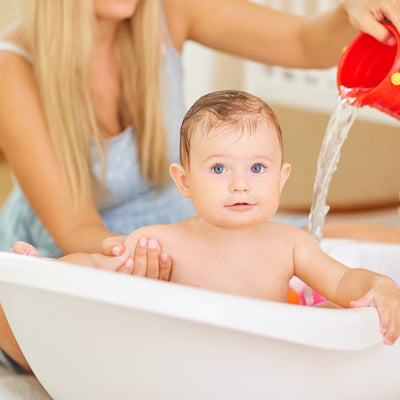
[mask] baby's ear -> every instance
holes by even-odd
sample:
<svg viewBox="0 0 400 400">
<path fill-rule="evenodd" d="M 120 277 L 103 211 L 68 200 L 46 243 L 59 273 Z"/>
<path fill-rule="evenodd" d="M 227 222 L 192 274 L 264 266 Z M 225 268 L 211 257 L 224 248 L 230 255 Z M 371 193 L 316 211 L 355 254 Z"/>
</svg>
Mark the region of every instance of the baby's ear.
<svg viewBox="0 0 400 400">
<path fill-rule="evenodd" d="M 286 182 L 289 177 L 291 169 L 291 165 L 287 163 L 284 163 L 282 166 L 281 171 L 281 175 L 280 190 L 282 193 L 282 190 Z"/>
<path fill-rule="evenodd" d="M 189 185 L 188 180 L 185 169 L 181 165 L 177 163 L 174 163 L 170 165 L 170 170 L 169 168 L 170 175 L 183 196 L 187 198 L 191 198 L 191 194 Z"/>
</svg>

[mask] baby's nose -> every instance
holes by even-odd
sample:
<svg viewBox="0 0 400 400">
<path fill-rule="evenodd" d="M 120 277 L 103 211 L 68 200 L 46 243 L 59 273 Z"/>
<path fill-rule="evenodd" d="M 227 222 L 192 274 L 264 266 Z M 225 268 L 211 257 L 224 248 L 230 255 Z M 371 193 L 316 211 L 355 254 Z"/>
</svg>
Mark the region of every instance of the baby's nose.
<svg viewBox="0 0 400 400">
<path fill-rule="evenodd" d="M 250 187 L 248 181 L 245 176 L 241 175 L 236 175 L 234 176 L 233 176 L 230 187 L 230 190 L 234 192 L 241 192 L 248 191 Z"/>
</svg>

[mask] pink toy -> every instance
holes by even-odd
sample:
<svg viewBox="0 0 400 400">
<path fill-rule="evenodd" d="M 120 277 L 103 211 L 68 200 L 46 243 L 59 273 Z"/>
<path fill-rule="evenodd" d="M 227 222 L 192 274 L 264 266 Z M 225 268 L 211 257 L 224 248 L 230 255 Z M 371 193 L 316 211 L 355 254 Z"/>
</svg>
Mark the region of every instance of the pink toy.
<svg viewBox="0 0 400 400">
<path fill-rule="evenodd" d="M 303 299 L 305 305 L 310 306 L 314 306 L 320 303 L 327 302 L 328 300 L 323 296 L 316 291 L 312 289 L 307 286 L 305 286 L 301 294 L 301 298 Z"/>
</svg>

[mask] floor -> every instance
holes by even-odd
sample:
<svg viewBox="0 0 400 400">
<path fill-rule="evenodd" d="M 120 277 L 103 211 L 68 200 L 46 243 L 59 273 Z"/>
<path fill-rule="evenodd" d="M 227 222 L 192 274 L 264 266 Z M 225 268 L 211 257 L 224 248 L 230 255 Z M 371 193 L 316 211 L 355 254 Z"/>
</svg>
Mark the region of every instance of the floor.
<svg viewBox="0 0 400 400">
<path fill-rule="evenodd" d="M 51 398 L 38 381 L 33 375 L 19 375 L 9 370 L 0 364 L 0 400 L 52 400 Z"/>
</svg>

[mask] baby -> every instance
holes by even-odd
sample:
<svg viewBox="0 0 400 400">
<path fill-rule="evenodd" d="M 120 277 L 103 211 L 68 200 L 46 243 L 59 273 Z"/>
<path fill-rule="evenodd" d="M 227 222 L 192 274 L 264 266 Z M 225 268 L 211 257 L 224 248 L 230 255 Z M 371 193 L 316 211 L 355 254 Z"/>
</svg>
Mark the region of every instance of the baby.
<svg viewBox="0 0 400 400">
<path fill-rule="evenodd" d="M 278 121 L 270 107 L 257 97 L 238 91 L 222 91 L 208 94 L 200 98 L 187 113 L 181 126 L 180 164 L 175 163 L 170 166 L 170 174 L 183 196 L 191 198 L 198 215 L 176 224 L 147 226 L 137 230 L 129 235 L 124 243 L 125 251 L 121 256 L 111 257 L 95 254 L 76 253 L 63 257 L 64 261 L 112 270 L 133 268 L 132 259 L 138 240 L 144 237 L 157 239 L 162 245 L 164 251 L 173 256 L 173 267 L 170 280 L 179 283 L 239 295 L 268 300 L 284 302 L 287 298 L 290 278 L 296 276 L 331 301 L 343 307 L 375 306 L 380 316 L 380 324 L 385 344 L 393 344 L 400 334 L 400 293 L 395 283 L 389 278 L 367 270 L 349 268 L 326 255 L 307 232 L 292 226 L 270 221 L 277 210 L 281 192 L 290 172 L 290 165 L 283 162 L 282 137 Z"/>
</svg>

